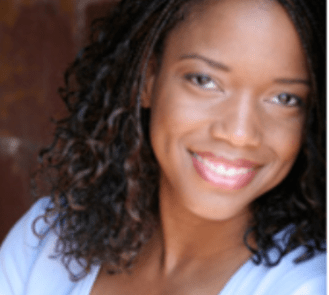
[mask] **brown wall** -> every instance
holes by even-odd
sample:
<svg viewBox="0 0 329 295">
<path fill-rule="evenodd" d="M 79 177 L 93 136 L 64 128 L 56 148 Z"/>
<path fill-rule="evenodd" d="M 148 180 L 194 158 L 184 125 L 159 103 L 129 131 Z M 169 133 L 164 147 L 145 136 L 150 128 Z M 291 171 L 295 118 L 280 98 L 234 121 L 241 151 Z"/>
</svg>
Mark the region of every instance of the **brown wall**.
<svg viewBox="0 0 329 295">
<path fill-rule="evenodd" d="M 30 192 L 30 173 L 36 169 L 36 156 L 39 148 L 50 143 L 52 139 L 53 126 L 50 122 L 51 117 L 58 118 L 63 115 L 64 108 L 57 93 L 57 88 L 62 85 L 63 72 L 78 50 L 87 39 L 89 22 L 96 17 L 102 16 L 110 10 L 114 1 L 80 0 L 0 0 L 0 191 L 0 243 L 11 227 L 33 202 Z"/>
</svg>

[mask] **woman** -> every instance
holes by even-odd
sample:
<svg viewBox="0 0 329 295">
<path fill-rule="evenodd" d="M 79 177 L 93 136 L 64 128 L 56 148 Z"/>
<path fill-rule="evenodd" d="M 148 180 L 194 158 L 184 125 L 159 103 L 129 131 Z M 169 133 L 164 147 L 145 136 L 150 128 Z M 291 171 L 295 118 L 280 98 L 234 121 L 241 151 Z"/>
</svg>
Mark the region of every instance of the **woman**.
<svg viewBox="0 0 329 295">
<path fill-rule="evenodd" d="M 82 51 L 66 74 L 66 87 L 61 93 L 71 115 L 58 122 L 53 145 L 41 153 L 43 172 L 49 174 L 53 185 L 50 197 L 41 199 L 13 229 L 2 246 L 0 275 L 0 285 L 4 294 L 316 294 L 325 294 L 325 251 L 324 128 L 324 2 L 313 4 L 309 1 L 245 1 L 241 0 L 199 1 L 144 1 L 122 1 L 112 15 L 101 23 L 94 34 L 94 42 Z M 33 235 L 31 226 L 40 239 Z"/>
</svg>

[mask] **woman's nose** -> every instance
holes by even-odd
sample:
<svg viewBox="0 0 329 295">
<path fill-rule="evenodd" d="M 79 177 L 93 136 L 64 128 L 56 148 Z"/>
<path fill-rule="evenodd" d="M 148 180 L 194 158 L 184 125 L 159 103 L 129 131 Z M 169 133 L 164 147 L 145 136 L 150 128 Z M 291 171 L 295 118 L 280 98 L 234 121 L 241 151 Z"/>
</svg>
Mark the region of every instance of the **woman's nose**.
<svg viewBox="0 0 329 295">
<path fill-rule="evenodd" d="M 221 103 L 216 110 L 216 114 L 211 125 L 211 134 L 214 139 L 223 140 L 229 143 L 230 145 L 240 147 L 257 147 L 261 142 L 263 123 L 260 119 L 260 111 L 258 108 L 257 101 L 250 95 L 241 95 L 240 97 L 229 99 L 225 103 Z"/>
</svg>

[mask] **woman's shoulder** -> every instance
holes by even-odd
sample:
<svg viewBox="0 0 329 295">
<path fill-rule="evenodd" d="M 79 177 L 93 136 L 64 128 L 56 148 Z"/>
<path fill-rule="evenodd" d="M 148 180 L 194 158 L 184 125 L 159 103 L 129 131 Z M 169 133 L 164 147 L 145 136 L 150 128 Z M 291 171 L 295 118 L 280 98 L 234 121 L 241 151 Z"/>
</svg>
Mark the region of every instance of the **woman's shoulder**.
<svg viewBox="0 0 329 295">
<path fill-rule="evenodd" d="M 39 216 L 44 215 L 46 208 L 52 205 L 50 198 L 42 198 L 34 204 L 20 220 L 16 223 L 7 236 L 1 246 L 0 251 L 0 294 L 17 295 L 22 294 L 26 295 L 31 294 L 35 295 L 40 294 L 75 294 L 71 292 L 78 284 L 70 281 L 68 272 L 60 260 L 51 258 L 54 252 L 56 246 L 57 236 L 49 227 L 42 217 L 35 224 L 36 231 L 40 234 L 44 234 L 44 238 L 40 239 L 34 234 L 32 229 L 33 223 Z"/>
<path fill-rule="evenodd" d="M 38 237 L 32 232 L 32 224 L 37 217 L 45 212 L 45 208 L 50 204 L 50 198 L 44 198 L 36 202 L 12 228 L 2 244 L 0 250 L 0 290 L 5 294 L 23 294 L 24 285 L 27 280 L 31 268 L 42 249 L 42 244 L 45 241 L 40 241 Z M 39 223 L 39 229 L 42 230 L 41 226 L 46 230 L 46 225 Z"/>
<path fill-rule="evenodd" d="M 220 295 L 242 294 L 249 295 L 253 294 L 264 295 L 326 295 L 326 253 L 317 251 L 313 257 L 307 260 L 295 263 L 297 258 L 304 254 L 306 250 L 304 246 L 300 246 L 284 256 L 277 265 L 269 267 L 264 263 L 257 265 L 250 260 L 233 276 L 223 291 Z M 274 260 L 278 255 L 278 249 L 272 249 L 269 254 Z M 281 233 L 277 238 L 285 238 L 288 236 Z"/>
<path fill-rule="evenodd" d="M 322 252 L 316 252 L 312 258 L 304 261 L 296 262 L 296 259 L 305 253 L 305 247 L 300 246 L 282 258 L 278 265 L 271 267 L 261 266 L 260 272 L 261 282 L 258 287 L 258 289 L 268 289 L 268 293 L 263 294 L 298 295 L 326 295 L 326 253 Z"/>
<path fill-rule="evenodd" d="M 326 295 L 326 253 L 320 252 L 316 252 L 313 257 L 305 261 L 295 262 L 297 258 L 301 256 L 305 251 L 304 247 L 301 246 L 285 256 L 284 257 L 277 266 L 271 267 L 263 267 L 262 282 L 259 286 L 260 289 L 266 286 L 271 293 L 267 294 L 296 295 Z"/>
</svg>

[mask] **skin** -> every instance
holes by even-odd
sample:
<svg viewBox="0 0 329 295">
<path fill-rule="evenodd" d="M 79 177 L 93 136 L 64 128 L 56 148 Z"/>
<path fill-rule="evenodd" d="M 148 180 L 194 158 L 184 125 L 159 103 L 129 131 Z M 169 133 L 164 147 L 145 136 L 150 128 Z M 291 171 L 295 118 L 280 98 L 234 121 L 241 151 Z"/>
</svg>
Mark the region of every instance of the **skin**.
<svg viewBox="0 0 329 295">
<path fill-rule="evenodd" d="M 228 280 L 251 255 L 243 243 L 243 235 L 251 220 L 250 204 L 257 198 L 277 185 L 286 177 L 293 165 L 301 147 L 303 125 L 305 121 L 305 105 L 310 90 L 308 84 L 309 76 L 302 47 L 296 31 L 285 10 L 277 2 L 265 1 L 223 0 L 194 11 L 190 17 L 173 30 L 166 41 L 161 67 L 150 66 L 142 106 L 151 109 L 150 133 L 152 146 L 161 168 L 161 175 L 159 197 L 160 203 L 161 227 L 140 254 L 131 272 L 109 277 L 104 266 L 96 281 L 91 294 L 122 294 L 218 294 Z M 219 187 L 203 179 L 194 167 L 192 152 L 208 152 L 230 159 L 245 159 L 254 163 L 255 176 L 247 184 L 238 189 L 230 189 Z M 282 93 L 290 93 L 286 101 Z"/>
</svg>

